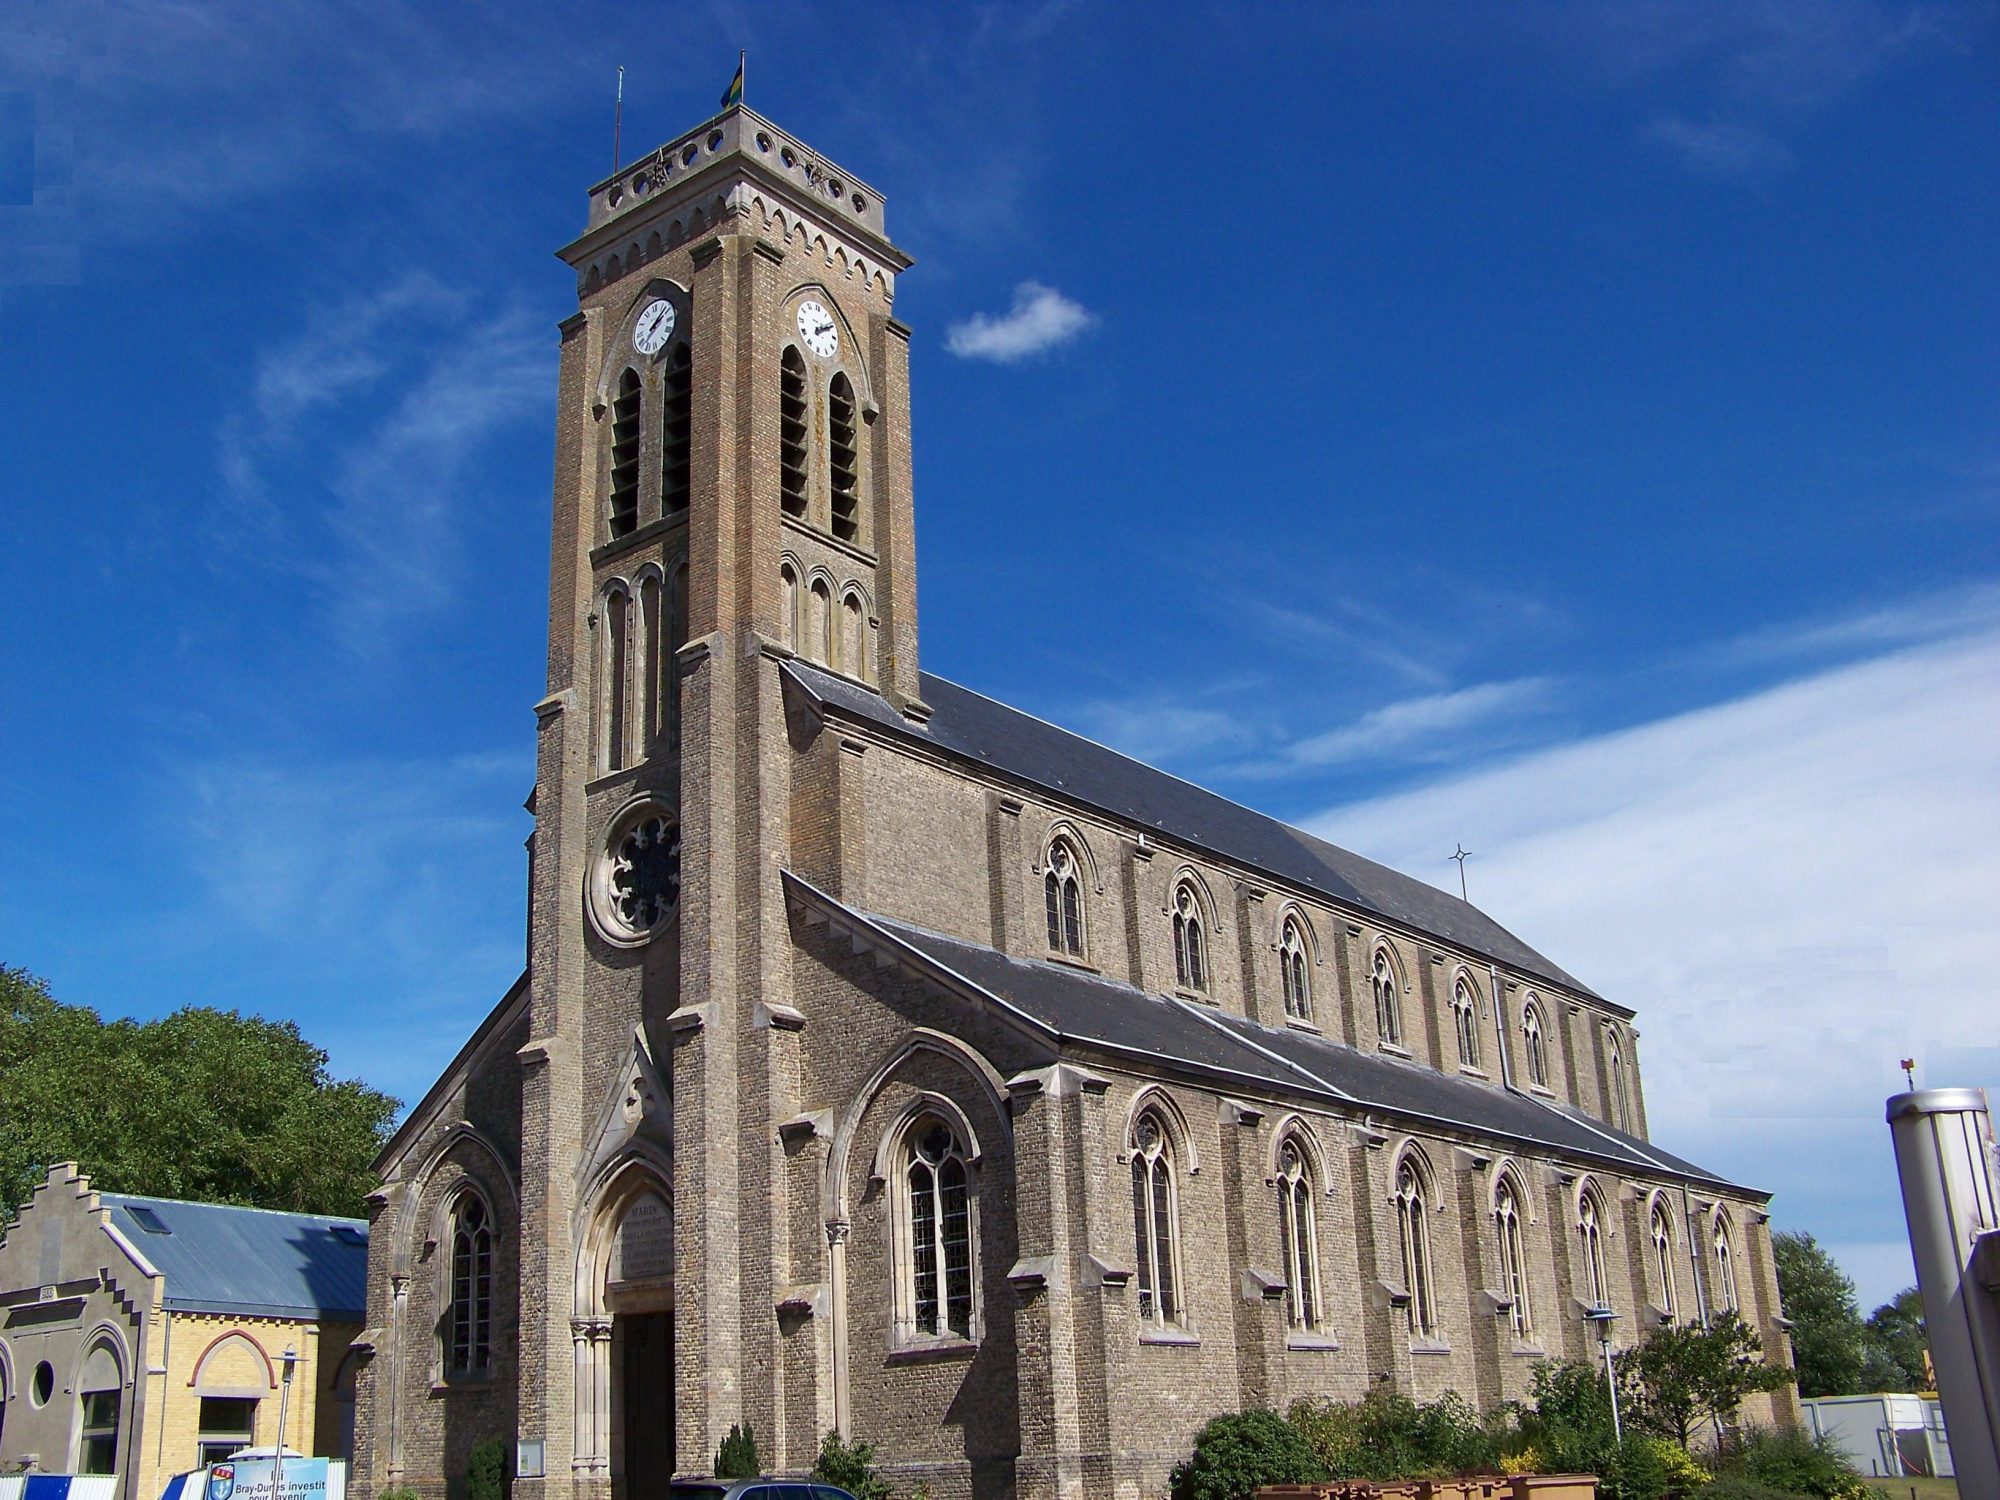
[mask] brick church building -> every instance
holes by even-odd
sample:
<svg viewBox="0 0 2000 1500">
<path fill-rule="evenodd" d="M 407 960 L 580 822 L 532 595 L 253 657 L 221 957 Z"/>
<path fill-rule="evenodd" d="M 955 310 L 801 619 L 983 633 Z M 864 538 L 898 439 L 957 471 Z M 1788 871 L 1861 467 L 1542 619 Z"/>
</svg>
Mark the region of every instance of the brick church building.
<svg viewBox="0 0 2000 1500">
<path fill-rule="evenodd" d="M 1425 1399 L 1452 1388 L 1482 1407 L 1525 1394 L 1535 1359 L 1595 1356 L 1599 1311 L 1622 1346 L 1656 1323 L 1736 1307 L 1784 1353 L 1764 1194 L 1722 1180 L 1650 1143 L 1633 1016 L 1465 902 L 919 669 L 908 329 L 891 310 L 908 257 L 887 238 L 881 195 L 760 116 L 737 106 L 591 190 L 586 231 L 566 249 L 581 307 L 560 329 L 547 693 L 539 704 L 526 969 L 393 1138 L 374 1203 L 355 1457 L 359 1491 L 458 1492 L 473 1443 L 500 1437 L 515 1455 L 517 1500 L 657 1497 L 668 1474 L 704 1471 L 731 1423 L 749 1422 L 768 1468 L 804 1470 L 829 1429 L 874 1443 L 899 1494 L 926 1480 L 938 1497 L 1154 1496 L 1206 1417 L 1317 1392 L 1355 1399 L 1380 1381 Z"/>
</svg>

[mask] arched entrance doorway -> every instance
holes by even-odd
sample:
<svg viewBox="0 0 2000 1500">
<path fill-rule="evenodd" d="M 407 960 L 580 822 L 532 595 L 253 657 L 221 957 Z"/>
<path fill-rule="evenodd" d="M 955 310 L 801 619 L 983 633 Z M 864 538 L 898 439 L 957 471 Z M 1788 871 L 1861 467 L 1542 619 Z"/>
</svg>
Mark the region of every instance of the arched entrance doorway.
<svg viewBox="0 0 2000 1500">
<path fill-rule="evenodd" d="M 607 1484 L 614 1500 L 639 1500 L 662 1493 L 675 1468 L 673 1218 L 668 1191 L 654 1171 L 635 1163 L 618 1173 L 607 1186 L 579 1261 L 578 1311 L 572 1323 L 576 1354 L 577 1470 Z"/>
</svg>

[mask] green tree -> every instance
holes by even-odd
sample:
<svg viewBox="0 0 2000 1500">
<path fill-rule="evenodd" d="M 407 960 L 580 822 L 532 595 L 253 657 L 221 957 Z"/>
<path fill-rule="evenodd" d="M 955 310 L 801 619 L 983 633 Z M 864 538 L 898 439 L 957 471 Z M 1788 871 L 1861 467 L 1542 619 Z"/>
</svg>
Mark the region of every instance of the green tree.
<svg viewBox="0 0 2000 1500">
<path fill-rule="evenodd" d="M 1852 1282 L 1809 1233 L 1786 1231 L 1773 1236 L 1773 1249 L 1782 1303 L 1794 1326 L 1791 1331 L 1792 1350 L 1801 1396 L 1849 1395 L 1860 1389 L 1865 1331 Z"/>
<path fill-rule="evenodd" d="M 1928 1347 L 1920 1291 L 1911 1286 L 1887 1303 L 1877 1307 L 1865 1322 L 1863 1338 L 1863 1365 L 1858 1388 L 1865 1392 L 1916 1392 L 1931 1388 L 1925 1372 L 1925 1357 Z"/>
<path fill-rule="evenodd" d="M 0 1165 L 0 1223 L 10 1219 L 55 1162 L 75 1160 L 100 1189 L 309 1212 L 360 1216 L 373 1185 L 372 1163 L 388 1135 L 398 1101 L 357 1081 L 331 1078 L 325 1052 L 304 1039 L 295 1024 L 195 1006 L 149 1022 L 104 1019 L 87 1007 L 64 1005 L 26 970 L 0 967 Z"/>
<path fill-rule="evenodd" d="M 1654 1329 L 1638 1347 L 1621 1352 L 1615 1361 L 1621 1392 L 1635 1426 L 1687 1448 L 1697 1427 L 1712 1421 L 1720 1431 L 1750 1394 L 1779 1389 L 1795 1380 L 1794 1372 L 1766 1361 L 1758 1335 L 1735 1311 L 1727 1311 L 1715 1318 L 1707 1329 L 1694 1325 L 1667 1325 Z"/>
<path fill-rule="evenodd" d="M 1171 1477 L 1172 1500 L 1248 1500 L 1261 1485 L 1307 1483 L 1327 1477 L 1327 1470 L 1299 1429 L 1271 1410 L 1249 1410 L 1212 1418 L 1198 1434 L 1191 1457 L 1175 1467 Z"/>
<path fill-rule="evenodd" d="M 752 1478 L 761 1474 L 761 1467 L 752 1429 L 748 1425 L 732 1424 L 731 1429 L 722 1440 L 715 1459 L 714 1475 L 720 1479 Z"/>
</svg>

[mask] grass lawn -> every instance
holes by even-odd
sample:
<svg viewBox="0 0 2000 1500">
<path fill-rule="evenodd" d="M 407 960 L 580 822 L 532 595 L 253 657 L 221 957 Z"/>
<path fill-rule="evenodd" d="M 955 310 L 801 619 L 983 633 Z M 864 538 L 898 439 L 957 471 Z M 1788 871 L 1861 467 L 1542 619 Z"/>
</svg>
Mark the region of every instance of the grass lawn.
<svg viewBox="0 0 2000 1500">
<path fill-rule="evenodd" d="M 1871 1482 L 1876 1492 L 1893 1500 L 1909 1500 L 1913 1494 L 1917 1500 L 1958 1500 L 1959 1492 L 1954 1480 L 1943 1478 L 1913 1478 L 1875 1480 Z"/>
</svg>

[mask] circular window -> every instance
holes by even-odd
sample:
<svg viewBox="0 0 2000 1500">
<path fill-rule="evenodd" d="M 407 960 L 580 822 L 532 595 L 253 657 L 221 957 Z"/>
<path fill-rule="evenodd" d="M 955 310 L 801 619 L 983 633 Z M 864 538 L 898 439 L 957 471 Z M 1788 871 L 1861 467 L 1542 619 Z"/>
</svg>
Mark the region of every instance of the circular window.
<svg viewBox="0 0 2000 1500">
<path fill-rule="evenodd" d="M 45 1406 L 54 1394 L 55 1373 L 51 1364 L 45 1360 L 38 1364 L 32 1376 L 31 1397 L 34 1405 L 38 1407 Z"/>
<path fill-rule="evenodd" d="M 723 133 L 718 130 L 711 133 L 707 140 L 707 146 L 709 151 L 713 152 L 719 149 L 723 143 L 724 138 Z"/>
<path fill-rule="evenodd" d="M 642 801 L 616 818 L 590 876 L 590 909 L 600 935 L 615 945 L 634 948 L 650 940 L 673 917 L 678 905 L 681 882 L 681 837 L 678 822 L 670 811 L 656 803 Z"/>
</svg>

